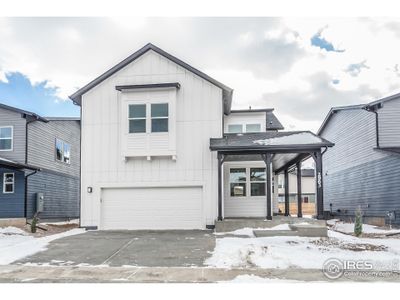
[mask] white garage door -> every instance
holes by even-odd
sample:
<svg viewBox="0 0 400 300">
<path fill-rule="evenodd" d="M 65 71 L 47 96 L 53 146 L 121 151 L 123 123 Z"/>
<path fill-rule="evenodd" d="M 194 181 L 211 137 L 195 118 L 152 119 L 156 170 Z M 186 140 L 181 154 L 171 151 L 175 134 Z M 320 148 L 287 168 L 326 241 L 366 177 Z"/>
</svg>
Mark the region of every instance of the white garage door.
<svg viewBox="0 0 400 300">
<path fill-rule="evenodd" d="M 123 188 L 103 189 L 102 196 L 102 216 L 101 229 L 198 229 L 202 228 L 202 187 L 152 187 L 150 188 Z"/>
</svg>

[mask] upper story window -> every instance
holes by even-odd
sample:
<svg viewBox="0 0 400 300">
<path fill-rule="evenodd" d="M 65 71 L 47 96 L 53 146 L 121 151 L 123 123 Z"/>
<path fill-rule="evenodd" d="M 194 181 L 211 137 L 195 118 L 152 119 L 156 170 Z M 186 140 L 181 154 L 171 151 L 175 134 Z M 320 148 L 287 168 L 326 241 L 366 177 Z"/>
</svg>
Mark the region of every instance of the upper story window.
<svg viewBox="0 0 400 300">
<path fill-rule="evenodd" d="M 151 104 L 151 131 L 154 132 L 168 132 L 168 104 L 166 103 L 158 103 L 156 104 Z"/>
<path fill-rule="evenodd" d="M 3 193 L 14 193 L 14 188 L 15 178 L 14 173 L 4 173 L 3 178 Z"/>
<path fill-rule="evenodd" d="M 257 123 L 255 124 L 229 124 L 228 127 L 228 133 L 240 133 L 247 132 L 245 133 L 256 132 L 261 132 L 261 124 Z"/>
<path fill-rule="evenodd" d="M 129 123 L 129 133 L 145 133 L 146 131 L 146 104 L 132 104 L 130 105 L 129 106 L 129 113 L 128 117 Z"/>
<path fill-rule="evenodd" d="M 0 127 L 0 151 L 11 151 L 13 147 L 13 127 L 11 126 L 2 126 L 4 127 Z"/>
<path fill-rule="evenodd" d="M 70 162 L 71 149 L 71 145 L 65 142 L 60 139 L 56 139 L 56 159 L 57 161 L 69 164 Z"/>
<path fill-rule="evenodd" d="M 129 123 L 129 133 L 142 133 L 151 132 L 155 133 L 160 132 L 168 132 L 169 126 L 168 128 L 169 116 L 168 103 L 152 103 L 148 105 L 144 104 L 129 104 L 129 113 L 128 117 Z"/>
<path fill-rule="evenodd" d="M 261 124 L 246 124 L 246 132 L 260 132 L 261 130 Z"/>
<path fill-rule="evenodd" d="M 241 124 L 231 124 L 229 125 L 228 126 L 228 133 L 242 133 L 243 131 L 243 125 Z"/>
</svg>

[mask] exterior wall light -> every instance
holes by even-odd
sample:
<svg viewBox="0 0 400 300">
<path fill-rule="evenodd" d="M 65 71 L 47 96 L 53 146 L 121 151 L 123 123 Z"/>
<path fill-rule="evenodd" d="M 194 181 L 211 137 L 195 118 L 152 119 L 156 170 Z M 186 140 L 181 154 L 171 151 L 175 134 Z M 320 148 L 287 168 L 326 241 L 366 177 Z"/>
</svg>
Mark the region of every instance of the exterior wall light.
<svg viewBox="0 0 400 300">
<path fill-rule="evenodd" d="M 92 193 L 93 189 L 92 187 L 87 187 L 87 191 L 88 193 Z"/>
</svg>

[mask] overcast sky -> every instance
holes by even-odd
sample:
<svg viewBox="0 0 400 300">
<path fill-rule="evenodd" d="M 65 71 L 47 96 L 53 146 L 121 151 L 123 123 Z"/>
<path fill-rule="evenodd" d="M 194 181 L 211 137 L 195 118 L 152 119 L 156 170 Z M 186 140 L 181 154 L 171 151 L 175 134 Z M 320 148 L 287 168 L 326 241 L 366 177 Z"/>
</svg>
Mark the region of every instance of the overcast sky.
<svg viewBox="0 0 400 300">
<path fill-rule="evenodd" d="M 330 107 L 362 103 L 400 91 L 400 19 L 325 19 L 235 18 L 148 18 L 0 18 L 0 102 L 31 110 L 43 115 L 79 115 L 79 110 L 67 99 L 69 95 L 147 43 L 151 42 L 234 89 L 233 108 L 247 108 L 272 107 L 287 130 L 317 130 Z"/>
</svg>

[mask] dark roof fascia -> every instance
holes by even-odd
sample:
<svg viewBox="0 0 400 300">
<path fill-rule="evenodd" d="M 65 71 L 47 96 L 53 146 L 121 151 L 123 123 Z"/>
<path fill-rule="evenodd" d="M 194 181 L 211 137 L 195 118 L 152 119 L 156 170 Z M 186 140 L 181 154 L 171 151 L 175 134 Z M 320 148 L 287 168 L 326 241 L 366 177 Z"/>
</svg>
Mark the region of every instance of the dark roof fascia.
<svg viewBox="0 0 400 300">
<path fill-rule="evenodd" d="M 321 135 L 321 134 L 330 120 L 330 119 L 333 115 L 339 111 L 345 110 L 358 109 L 364 109 L 365 107 L 365 105 L 348 105 L 350 106 L 333 107 L 331 108 L 321 125 L 317 132 L 317 135 Z"/>
<path fill-rule="evenodd" d="M 24 110 L 14 107 L 10 106 L 0 103 L 0 108 L 4 109 L 18 113 L 20 113 L 23 118 L 27 118 L 27 116 L 31 117 L 32 120 L 38 120 L 44 122 L 48 122 L 48 120 L 47 119 L 36 114 L 32 112 Z"/>
<path fill-rule="evenodd" d="M 255 112 L 253 113 L 260 112 L 271 112 L 275 110 L 272 108 L 266 108 L 264 109 L 238 109 L 232 110 L 229 112 L 234 113 L 251 113 Z"/>
<path fill-rule="evenodd" d="M 70 96 L 68 97 L 76 104 L 81 106 L 82 95 L 105 80 L 150 50 L 152 50 L 177 64 L 223 90 L 224 112 L 228 115 L 230 112 L 232 100 L 233 89 L 232 89 L 197 69 L 184 62 L 161 49 L 150 43 L 149 43 L 143 47 L 116 65 L 80 89 Z"/>
<path fill-rule="evenodd" d="M 335 145 L 332 143 L 322 143 L 318 144 L 295 144 L 283 146 L 279 145 L 275 146 L 268 145 L 262 146 L 263 145 L 257 146 L 210 146 L 211 151 L 229 152 L 242 153 L 240 154 L 251 153 L 262 153 L 267 152 L 276 153 L 280 152 L 283 153 L 287 153 L 294 152 L 292 153 L 309 152 L 314 150 L 318 150 L 325 147 L 331 147 Z"/>
<path fill-rule="evenodd" d="M 283 130 L 284 128 L 283 126 L 273 112 L 266 112 L 266 130 Z M 272 123 L 274 124 L 270 124 L 270 121 L 272 121 L 268 119 L 272 118 L 273 119 Z"/>
<path fill-rule="evenodd" d="M 173 88 L 180 89 L 180 83 L 176 82 L 172 82 L 174 83 L 164 83 L 150 84 L 130 85 L 120 85 L 115 87 L 115 89 L 119 91 L 136 89 L 140 89 L 159 88 Z"/>
<path fill-rule="evenodd" d="M 18 163 L 13 161 L 5 160 L 4 160 L 0 158 L 0 166 L 2 166 L 8 168 L 20 170 L 23 169 L 27 169 L 35 171 L 40 171 L 41 169 L 37 167 L 26 164 Z"/>
<path fill-rule="evenodd" d="M 49 121 L 79 121 L 81 120 L 80 117 L 44 117 Z"/>
</svg>

